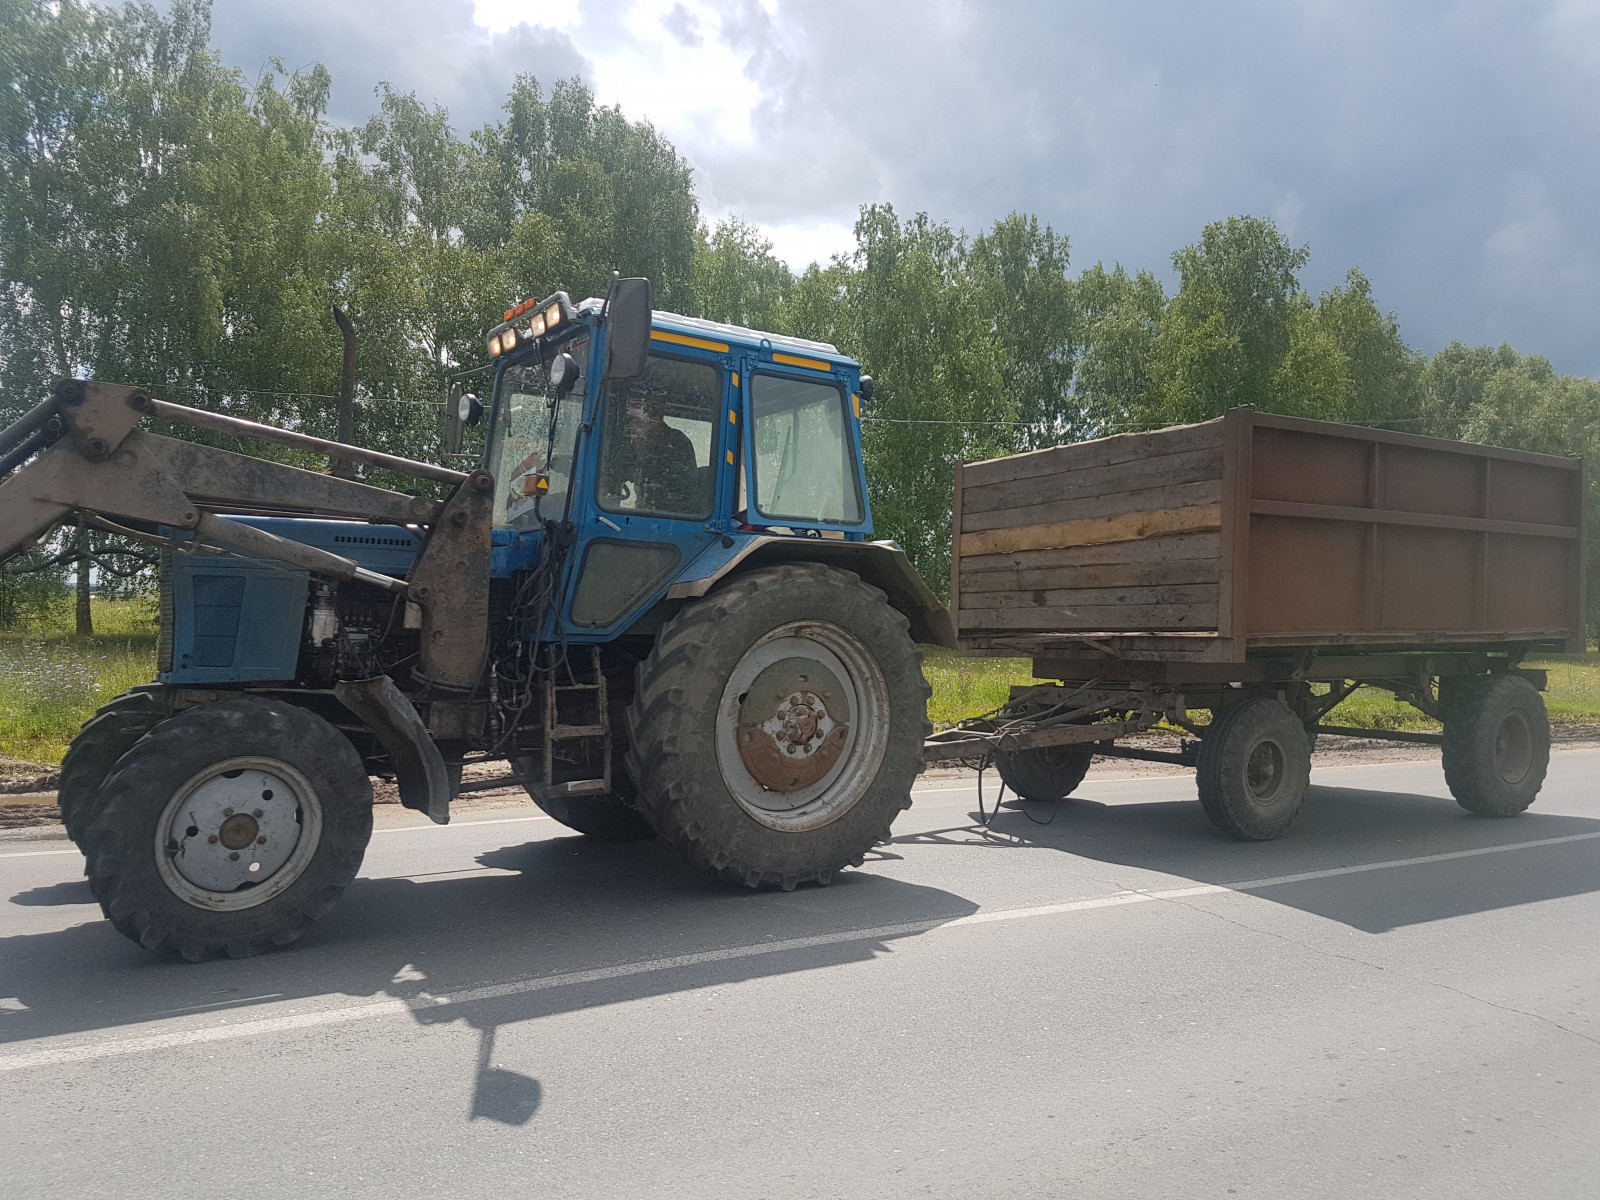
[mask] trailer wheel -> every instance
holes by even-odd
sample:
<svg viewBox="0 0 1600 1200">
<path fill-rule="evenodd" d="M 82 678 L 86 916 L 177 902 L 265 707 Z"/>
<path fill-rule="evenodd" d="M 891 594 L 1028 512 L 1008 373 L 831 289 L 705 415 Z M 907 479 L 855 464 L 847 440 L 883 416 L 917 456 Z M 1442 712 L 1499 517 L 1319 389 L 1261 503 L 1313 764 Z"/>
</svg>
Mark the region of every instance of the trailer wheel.
<svg viewBox="0 0 1600 1200">
<path fill-rule="evenodd" d="M 1092 762 L 1094 752 L 1076 746 L 1063 745 L 1020 750 L 997 750 L 993 761 L 1003 783 L 1020 798 L 1038 801 L 1060 800 L 1071 794 L 1084 779 Z"/>
<path fill-rule="evenodd" d="M 751 570 L 683 609 L 664 627 L 639 671 L 636 695 L 628 710 L 629 742 L 626 764 L 639 790 L 639 808 L 660 835 L 697 868 L 717 878 L 750 886 L 826 883 L 845 865 L 858 865 L 910 801 L 910 786 L 921 769 L 928 689 L 905 617 L 888 606 L 884 594 L 847 572 L 807 562 Z"/>
<path fill-rule="evenodd" d="M 1548 768 L 1550 748 L 1549 724 L 1543 698 L 1527 680 L 1515 675 L 1484 676 L 1456 692 L 1445 711 L 1442 758 L 1448 788 L 1463 809 L 1480 816 L 1509 817 L 1522 813 L 1538 795 Z"/>
<path fill-rule="evenodd" d="M 1281 837 L 1294 819 L 1309 783 L 1310 751 L 1304 725 L 1286 705 L 1273 698 L 1259 697 L 1226 709 L 1217 714 L 1201 742 L 1197 773 L 1198 794 L 1206 815 L 1222 831 L 1240 840 L 1259 841 Z"/>
<path fill-rule="evenodd" d="M 239 958 L 294 941 L 330 907 L 357 872 L 372 828 L 371 787 L 359 755 L 346 737 L 319 716 L 286 703 L 244 696 L 188 710 L 158 725 L 123 756 L 104 786 L 107 801 L 89 837 L 87 874 L 102 910 L 120 932 L 152 951 L 197 961 L 220 953 Z"/>
<path fill-rule="evenodd" d="M 103 705 L 73 739 L 63 759 L 58 782 L 57 801 L 68 837 L 82 849 L 84 837 L 93 825 L 105 798 L 101 788 L 117 761 L 165 716 L 158 689 L 145 688 L 128 691 Z"/>
</svg>

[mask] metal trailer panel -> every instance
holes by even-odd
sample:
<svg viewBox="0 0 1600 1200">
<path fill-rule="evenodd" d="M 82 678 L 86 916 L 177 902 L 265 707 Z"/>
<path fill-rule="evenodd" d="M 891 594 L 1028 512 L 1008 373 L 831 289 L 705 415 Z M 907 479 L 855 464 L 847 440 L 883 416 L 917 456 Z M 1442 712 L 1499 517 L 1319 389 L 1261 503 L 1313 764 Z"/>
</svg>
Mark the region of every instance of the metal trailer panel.
<svg viewBox="0 0 1600 1200">
<path fill-rule="evenodd" d="M 960 467 L 957 474 L 951 609 L 963 648 L 1048 658 L 1229 663 L 1339 647 L 1341 652 L 1537 648 L 1580 652 L 1583 645 L 1583 463 L 1578 460 L 1237 409 L 1212 422 L 1070 445 Z"/>
</svg>

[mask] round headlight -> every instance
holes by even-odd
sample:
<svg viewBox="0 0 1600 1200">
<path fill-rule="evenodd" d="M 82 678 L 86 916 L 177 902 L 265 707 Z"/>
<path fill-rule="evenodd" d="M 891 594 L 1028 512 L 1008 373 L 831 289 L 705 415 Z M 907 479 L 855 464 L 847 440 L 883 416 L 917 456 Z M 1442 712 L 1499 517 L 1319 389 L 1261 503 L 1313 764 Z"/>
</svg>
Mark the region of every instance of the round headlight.
<svg viewBox="0 0 1600 1200">
<path fill-rule="evenodd" d="M 534 316 L 530 322 L 529 331 L 530 337 L 536 338 L 540 336 L 545 332 L 546 326 L 544 314 L 540 313 Z"/>
<path fill-rule="evenodd" d="M 499 334 L 488 338 L 488 353 L 491 358 L 497 357 L 501 353 L 502 347 L 501 340 Z"/>
</svg>

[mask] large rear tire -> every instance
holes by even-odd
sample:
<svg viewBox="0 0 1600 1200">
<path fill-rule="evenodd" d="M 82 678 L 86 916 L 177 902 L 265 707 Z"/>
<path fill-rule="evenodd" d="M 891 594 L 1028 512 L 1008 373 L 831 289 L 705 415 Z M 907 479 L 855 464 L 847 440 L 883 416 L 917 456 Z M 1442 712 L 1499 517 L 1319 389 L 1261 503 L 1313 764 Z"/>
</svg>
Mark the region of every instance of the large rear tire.
<svg viewBox="0 0 1600 1200">
<path fill-rule="evenodd" d="M 1287 706 L 1274 698 L 1258 697 L 1229 707 L 1214 715 L 1213 723 L 1202 738 L 1197 765 L 1198 796 L 1209 819 L 1224 832 L 1239 840 L 1260 841 L 1281 837 L 1296 816 L 1309 783 L 1311 749 L 1303 724 Z"/>
<path fill-rule="evenodd" d="M 371 790 L 360 756 L 347 738 L 319 716 L 284 702 L 244 696 L 188 710 L 158 725 L 121 758 L 104 787 L 106 802 L 88 838 L 86 873 L 105 914 L 119 931 L 151 951 L 197 961 L 220 953 L 242 958 L 296 940 L 332 905 L 359 869 L 372 824 Z"/>
<path fill-rule="evenodd" d="M 1548 718 L 1542 696 L 1526 679 L 1512 675 L 1484 676 L 1457 690 L 1445 710 L 1442 758 L 1447 785 L 1461 808 L 1480 816 L 1507 817 L 1518 815 L 1530 806 L 1541 788 L 1549 765 L 1550 741 Z"/>
<path fill-rule="evenodd" d="M 130 690 L 103 705 L 73 739 L 63 759 L 58 784 L 57 801 L 67 836 L 81 848 L 99 813 L 104 797 L 102 786 L 120 758 L 166 715 L 159 688 L 154 686 Z"/>
<path fill-rule="evenodd" d="M 906 619 L 855 574 L 815 564 L 795 563 L 752 570 L 684 608 L 663 628 L 649 657 L 640 666 L 636 696 L 628 711 L 630 747 L 625 761 L 639 792 L 639 808 L 659 834 L 697 868 L 715 877 L 751 887 L 830 882 L 835 871 L 860 863 L 871 846 L 888 838 L 892 821 L 910 802 L 910 787 L 922 769 L 928 689 Z"/>
</svg>

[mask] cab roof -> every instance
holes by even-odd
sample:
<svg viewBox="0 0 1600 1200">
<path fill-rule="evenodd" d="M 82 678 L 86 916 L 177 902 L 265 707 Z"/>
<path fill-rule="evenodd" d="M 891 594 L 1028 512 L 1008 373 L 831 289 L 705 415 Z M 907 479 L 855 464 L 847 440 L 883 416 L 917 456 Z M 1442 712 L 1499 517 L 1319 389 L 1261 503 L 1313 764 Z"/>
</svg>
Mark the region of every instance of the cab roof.
<svg viewBox="0 0 1600 1200">
<path fill-rule="evenodd" d="M 765 343 L 774 348 L 801 351 L 814 355 L 822 355 L 851 364 L 856 362 L 839 351 L 833 344 L 768 332 L 657 310 L 652 310 L 652 327 L 695 335 L 758 345 Z M 591 298 L 578 305 L 580 312 L 598 311 L 603 305 L 602 301 Z"/>
</svg>

